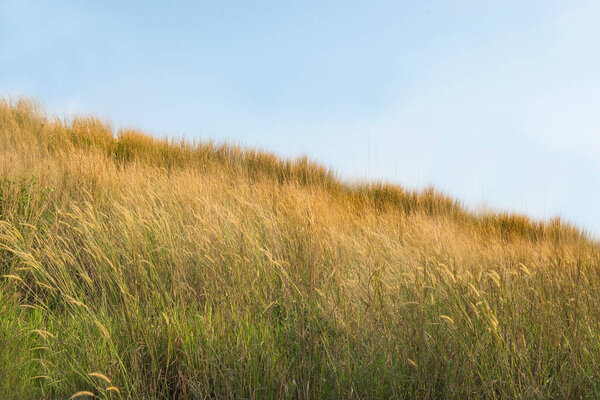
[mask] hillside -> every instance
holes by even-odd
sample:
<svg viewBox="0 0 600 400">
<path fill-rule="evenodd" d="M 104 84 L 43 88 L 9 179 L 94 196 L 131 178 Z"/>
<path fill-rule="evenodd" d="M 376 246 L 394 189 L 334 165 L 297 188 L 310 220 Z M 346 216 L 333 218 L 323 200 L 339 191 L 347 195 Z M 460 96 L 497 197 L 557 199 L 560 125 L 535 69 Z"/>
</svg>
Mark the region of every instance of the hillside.
<svg viewBox="0 0 600 400">
<path fill-rule="evenodd" d="M 557 220 L 542 222 L 507 213 L 475 214 L 433 189 L 413 192 L 388 184 L 348 184 L 331 171 L 307 159 L 286 160 L 264 152 L 234 146 L 157 139 L 134 130 L 113 131 L 109 125 L 92 117 L 63 120 L 48 118 L 28 101 L 1 102 L 0 112 L 0 399 L 67 398 L 73 395 L 115 399 L 294 398 L 592 398 L 600 396 L 600 247 L 579 229 Z"/>
</svg>

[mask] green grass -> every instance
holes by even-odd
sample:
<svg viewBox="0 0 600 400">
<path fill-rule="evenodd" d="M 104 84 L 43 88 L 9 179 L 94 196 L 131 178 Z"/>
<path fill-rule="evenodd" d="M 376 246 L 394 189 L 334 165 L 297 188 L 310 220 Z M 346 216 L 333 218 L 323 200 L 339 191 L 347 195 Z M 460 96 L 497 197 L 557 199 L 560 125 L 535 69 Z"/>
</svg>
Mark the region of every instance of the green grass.
<svg viewBox="0 0 600 400">
<path fill-rule="evenodd" d="M 287 398 L 291 399 L 452 398 L 600 398 L 600 247 L 581 230 L 557 220 L 542 222 L 509 213 L 471 214 L 458 202 L 430 189 L 414 193 L 392 185 L 376 183 L 358 185 L 342 182 L 336 174 L 307 159 L 286 160 L 267 153 L 234 146 L 158 139 L 133 131 L 114 132 L 109 125 L 91 117 L 65 121 L 49 119 L 27 101 L 0 104 L 0 398 L 12 399 L 90 397 L 113 399 Z"/>
</svg>

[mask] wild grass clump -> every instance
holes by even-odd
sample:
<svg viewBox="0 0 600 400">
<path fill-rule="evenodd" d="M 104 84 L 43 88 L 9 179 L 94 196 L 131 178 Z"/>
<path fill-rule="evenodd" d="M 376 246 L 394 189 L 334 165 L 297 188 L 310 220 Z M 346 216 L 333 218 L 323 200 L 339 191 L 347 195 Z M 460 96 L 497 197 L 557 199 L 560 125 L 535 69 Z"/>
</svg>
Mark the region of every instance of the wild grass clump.
<svg viewBox="0 0 600 400">
<path fill-rule="evenodd" d="M 109 123 L 85 116 L 68 121 L 48 119 L 27 101 L 0 104 L 0 399 L 92 397 L 109 399 L 302 398 L 596 398 L 600 396 L 600 247 L 578 229 L 558 220 L 543 222 L 512 214 L 467 212 L 459 203 L 431 189 L 415 192 L 384 184 L 350 185 L 339 180 L 334 173 L 307 159 L 288 160 L 238 146 L 157 139 L 132 130 L 113 131 Z"/>
</svg>

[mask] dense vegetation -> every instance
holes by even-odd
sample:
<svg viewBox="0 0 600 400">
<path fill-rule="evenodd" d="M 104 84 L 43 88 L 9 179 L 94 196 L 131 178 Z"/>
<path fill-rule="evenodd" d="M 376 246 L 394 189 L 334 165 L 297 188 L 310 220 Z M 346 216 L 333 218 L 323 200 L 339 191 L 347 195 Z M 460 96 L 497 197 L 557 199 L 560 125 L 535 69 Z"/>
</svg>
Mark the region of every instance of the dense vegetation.
<svg viewBox="0 0 600 400">
<path fill-rule="evenodd" d="M 68 121 L 48 119 L 29 102 L 0 102 L 0 399 L 93 397 L 115 399 L 292 398 L 599 398 L 600 389 L 600 247 L 579 230 L 558 220 L 540 223 L 519 215 L 468 212 L 457 202 L 432 190 L 411 192 L 392 185 L 343 183 L 335 174 L 305 158 L 289 160 L 235 146 L 160 140 L 135 131 L 114 132 L 108 124 L 88 117 Z"/>
</svg>

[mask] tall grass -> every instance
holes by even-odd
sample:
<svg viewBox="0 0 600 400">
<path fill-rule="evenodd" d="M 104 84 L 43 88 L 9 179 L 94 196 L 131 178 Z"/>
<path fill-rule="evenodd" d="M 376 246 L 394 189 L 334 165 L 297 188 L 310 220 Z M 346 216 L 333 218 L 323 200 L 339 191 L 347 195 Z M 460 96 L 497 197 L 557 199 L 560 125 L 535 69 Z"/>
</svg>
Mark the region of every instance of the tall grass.
<svg viewBox="0 0 600 400">
<path fill-rule="evenodd" d="M 157 139 L 136 131 L 116 131 L 96 118 L 76 118 L 70 121 L 48 119 L 27 100 L 0 104 L 0 399 L 91 397 L 112 399 L 297 398 L 600 398 L 600 247 L 578 229 L 560 221 L 540 222 L 513 214 L 473 214 L 451 199 L 431 189 L 414 193 L 386 184 L 351 185 L 307 158 L 288 160 L 236 146 Z"/>
</svg>

